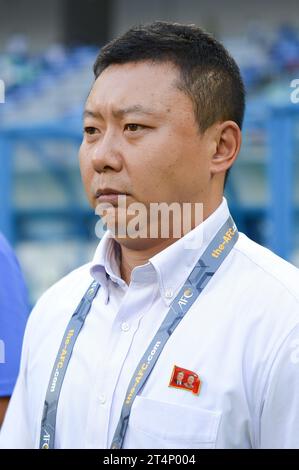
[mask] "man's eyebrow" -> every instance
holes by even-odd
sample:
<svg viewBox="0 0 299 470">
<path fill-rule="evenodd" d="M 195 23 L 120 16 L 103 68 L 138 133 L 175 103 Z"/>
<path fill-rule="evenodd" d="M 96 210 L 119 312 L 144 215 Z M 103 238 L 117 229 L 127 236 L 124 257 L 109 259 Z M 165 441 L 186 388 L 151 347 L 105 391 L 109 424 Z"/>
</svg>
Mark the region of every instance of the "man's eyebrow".
<svg viewBox="0 0 299 470">
<path fill-rule="evenodd" d="M 159 113 L 156 111 L 150 108 L 145 107 L 137 104 L 138 105 L 134 105 L 123 108 L 116 109 L 112 111 L 112 113 L 113 117 L 117 118 L 121 118 L 130 113 L 149 115 L 153 116 L 157 116 Z M 83 113 L 83 117 L 91 117 L 95 118 L 104 119 L 103 118 L 102 114 L 98 111 L 93 111 L 89 109 L 85 109 Z"/>
</svg>

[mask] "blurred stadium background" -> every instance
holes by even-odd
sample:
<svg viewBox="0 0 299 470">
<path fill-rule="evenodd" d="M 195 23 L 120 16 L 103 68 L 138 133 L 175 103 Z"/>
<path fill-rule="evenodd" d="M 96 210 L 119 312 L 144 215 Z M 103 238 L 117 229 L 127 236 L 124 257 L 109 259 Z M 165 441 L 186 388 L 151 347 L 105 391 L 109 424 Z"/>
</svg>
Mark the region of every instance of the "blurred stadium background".
<svg viewBox="0 0 299 470">
<path fill-rule="evenodd" d="M 98 242 L 94 232 L 96 218 L 88 205 L 81 185 L 77 155 L 81 137 L 81 117 L 83 106 L 93 79 L 92 66 L 100 47 L 112 38 L 134 24 L 159 19 L 197 24 L 211 32 L 226 45 L 240 66 L 247 90 L 247 106 L 242 149 L 239 159 L 229 177 L 226 194 L 239 228 L 253 238 L 299 266 L 299 104 L 291 101 L 292 81 L 299 78 L 299 0 L 245 2 L 213 0 L 150 0 L 53 0 L 49 1 L 29 0 L 0 0 L 0 77 L 5 86 L 5 103 L 0 103 L 0 228 L 14 247 L 21 263 L 29 289 L 32 305 L 44 290 L 69 271 L 91 259 L 95 247 Z"/>
</svg>

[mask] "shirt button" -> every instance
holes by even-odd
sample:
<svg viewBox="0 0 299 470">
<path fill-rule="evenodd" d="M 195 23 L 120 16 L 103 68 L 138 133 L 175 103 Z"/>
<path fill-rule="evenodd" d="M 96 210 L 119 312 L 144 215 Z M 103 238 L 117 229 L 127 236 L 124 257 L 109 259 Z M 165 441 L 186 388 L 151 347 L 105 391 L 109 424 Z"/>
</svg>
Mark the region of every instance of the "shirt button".
<svg viewBox="0 0 299 470">
<path fill-rule="evenodd" d="M 165 297 L 168 298 L 168 299 L 173 297 L 173 289 L 169 288 L 165 289 Z"/>
<path fill-rule="evenodd" d="M 131 326 L 127 323 L 125 322 L 123 323 L 122 323 L 121 327 L 122 331 L 126 332 L 129 331 L 130 327 Z"/>
<path fill-rule="evenodd" d="M 99 397 L 99 400 L 101 404 L 105 404 L 106 402 L 106 396 L 103 394 L 102 393 Z"/>
</svg>

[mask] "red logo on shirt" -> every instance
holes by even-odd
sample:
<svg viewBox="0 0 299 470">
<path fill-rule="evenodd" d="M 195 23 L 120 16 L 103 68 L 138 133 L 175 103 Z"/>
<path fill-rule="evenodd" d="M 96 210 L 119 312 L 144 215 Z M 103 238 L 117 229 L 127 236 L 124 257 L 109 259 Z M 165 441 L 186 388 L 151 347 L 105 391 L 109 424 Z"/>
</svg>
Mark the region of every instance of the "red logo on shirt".
<svg viewBox="0 0 299 470">
<path fill-rule="evenodd" d="M 170 387 L 178 388 L 186 390 L 198 395 L 200 391 L 201 382 L 198 375 L 192 371 L 182 368 L 183 367 L 174 366 L 169 386 Z"/>
</svg>

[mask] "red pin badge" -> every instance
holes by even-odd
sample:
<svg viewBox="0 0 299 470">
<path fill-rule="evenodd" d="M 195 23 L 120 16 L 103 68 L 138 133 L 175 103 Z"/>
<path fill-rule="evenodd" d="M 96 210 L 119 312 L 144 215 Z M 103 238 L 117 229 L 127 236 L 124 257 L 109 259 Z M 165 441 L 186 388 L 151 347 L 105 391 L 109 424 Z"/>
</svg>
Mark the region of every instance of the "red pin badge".
<svg viewBox="0 0 299 470">
<path fill-rule="evenodd" d="M 199 376 L 195 372 L 175 365 L 173 369 L 171 379 L 169 385 L 171 387 L 182 389 L 189 391 L 196 395 L 198 395 L 200 391 L 201 383 Z"/>
</svg>

